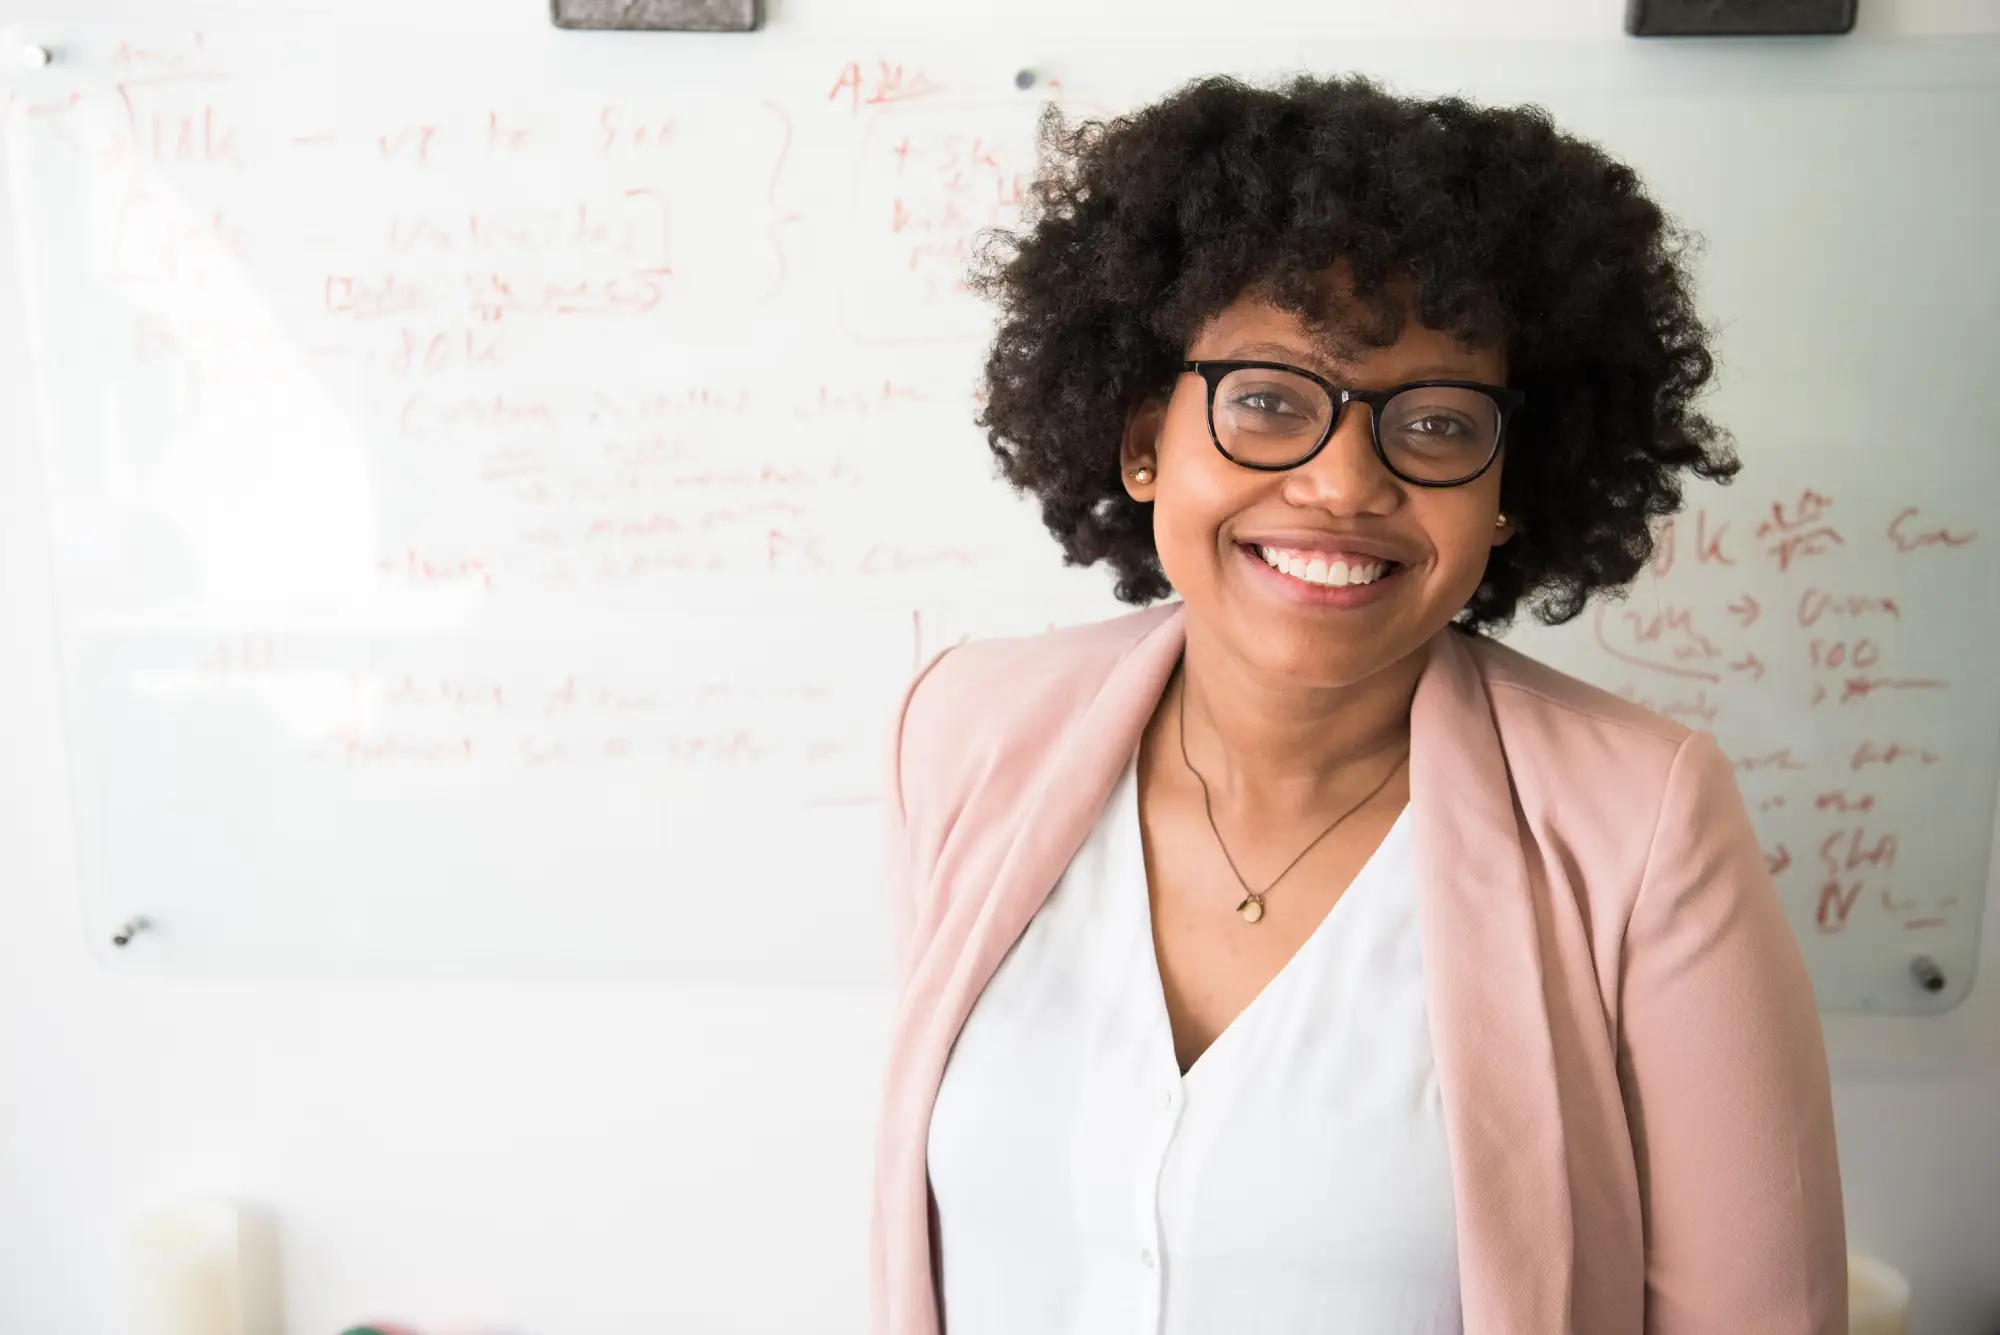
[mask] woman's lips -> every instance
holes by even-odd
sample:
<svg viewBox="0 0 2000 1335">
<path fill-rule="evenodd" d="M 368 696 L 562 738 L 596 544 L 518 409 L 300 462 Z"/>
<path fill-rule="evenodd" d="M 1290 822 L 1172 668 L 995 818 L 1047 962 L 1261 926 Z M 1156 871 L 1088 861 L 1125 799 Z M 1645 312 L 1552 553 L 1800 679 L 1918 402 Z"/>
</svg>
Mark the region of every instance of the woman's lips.
<svg viewBox="0 0 2000 1335">
<path fill-rule="evenodd" d="M 1310 549 L 1269 544 L 1251 545 L 1238 543 L 1236 548 L 1260 583 L 1296 603 L 1335 608 L 1354 608 L 1371 604 L 1393 593 L 1408 566 L 1370 553 L 1336 549 Z"/>
<path fill-rule="evenodd" d="M 1285 574 L 1321 587 L 1365 586 L 1388 573 L 1397 563 L 1360 552 L 1340 549 L 1326 550 L 1297 548 L 1272 545 L 1254 545 L 1253 549 L 1267 564 Z"/>
</svg>

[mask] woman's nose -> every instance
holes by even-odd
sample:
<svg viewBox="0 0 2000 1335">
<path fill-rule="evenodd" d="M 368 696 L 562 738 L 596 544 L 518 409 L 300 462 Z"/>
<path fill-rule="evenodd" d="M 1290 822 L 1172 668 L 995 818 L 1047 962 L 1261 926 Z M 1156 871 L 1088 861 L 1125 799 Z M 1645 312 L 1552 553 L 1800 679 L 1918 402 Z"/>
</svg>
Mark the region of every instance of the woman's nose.
<svg viewBox="0 0 2000 1335">
<path fill-rule="evenodd" d="M 1351 400 L 1335 409 L 1339 414 L 1331 437 L 1313 458 L 1288 472 L 1285 493 L 1290 503 L 1324 509 L 1335 514 L 1381 514 L 1393 509 L 1401 494 L 1396 478 L 1382 463 L 1373 446 L 1372 410 L 1367 403 Z"/>
</svg>

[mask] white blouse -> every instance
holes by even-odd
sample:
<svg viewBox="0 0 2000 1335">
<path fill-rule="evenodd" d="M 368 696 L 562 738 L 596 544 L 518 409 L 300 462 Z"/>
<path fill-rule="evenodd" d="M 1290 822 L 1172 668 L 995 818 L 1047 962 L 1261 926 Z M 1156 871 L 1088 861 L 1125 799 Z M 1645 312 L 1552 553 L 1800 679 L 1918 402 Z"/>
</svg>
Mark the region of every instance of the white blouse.
<svg viewBox="0 0 2000 1335">
<path fill-rule="evenodd" d="M 1451 1182 L 1426 1011 L 1406 813 L 1298 953 L 1182 1077 L 1179 1072 L 1155 952 L 1138 819 L 1136 768 L 1129 765 L 1093 832 L 976 1003 L 950 1057 L 929 1129 L 928 1164 L 939 1216 L 942 1303 L 947 1335 L 1460 1335 L 1461 1327 Z M 1251 931 L 1223 908 L 1217 931 Z"/>
</svg>

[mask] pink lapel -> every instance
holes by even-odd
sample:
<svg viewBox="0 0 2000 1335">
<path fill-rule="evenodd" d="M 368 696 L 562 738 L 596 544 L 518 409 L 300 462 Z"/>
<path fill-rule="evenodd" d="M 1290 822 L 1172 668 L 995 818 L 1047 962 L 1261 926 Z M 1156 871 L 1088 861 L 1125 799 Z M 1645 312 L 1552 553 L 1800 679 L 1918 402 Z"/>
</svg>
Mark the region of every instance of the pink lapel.
<svg viewBox="0 0 2000 1335">
<path fill-rule="evenodd" d="M 1557 1074 L 1545 996 L 1537 915 L 1511 794 L 1511 780 L 1483 680 L 1465 642 L 1453 631 L 1439 636 L 1413 702 L 1410 777 L 1418 860 L 1420 929 L 1434 1046 L 1452 1160 L 1466 1335 L 1554 1335 L 1571 1330 L 1573 1227 Z"/>
<path fill-rule="evenodd" d="M 963 893 L 955 896 L 912 974 L 892 1028 L 892 1051 L 908 1055 L 892 1066 L 878 1163 L 894 1168 L 884 1194 L 891 1216 L 880 1221 L 891 1254 L 928 1253 L 930 1225 L 926 1151 L 929 1120 L 949 1054 L 973 1004 L 1084 842 L 1136 746 L 1181 656 L 1185 632 L 1177 608 L 1167 614 L 1118 662 L 1083 715 L 1059 736 L 1043 785 L 1025 809 L 987 894 Z M 937 1329 L 935 1292 L 930 1285 L 900 1287 L 891 1283 L 885 1295 L 892 1306 L 885 1329 L 900 1335 L 934 1335 Z M 899 1135 L 915 1143 L 893 1143 Z"/>
</svg>

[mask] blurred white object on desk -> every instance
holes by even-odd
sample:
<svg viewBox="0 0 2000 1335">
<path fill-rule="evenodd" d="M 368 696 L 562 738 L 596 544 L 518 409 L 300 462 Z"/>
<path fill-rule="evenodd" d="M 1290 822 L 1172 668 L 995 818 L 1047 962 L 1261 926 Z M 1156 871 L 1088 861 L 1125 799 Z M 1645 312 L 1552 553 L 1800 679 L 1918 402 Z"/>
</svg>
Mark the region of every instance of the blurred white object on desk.
<svg viewBox="0 0 2000 1335">
<path fill-rule="evenodd" d="M 1849 1318 L 1848 1335 L 1907 1335 L 1910 1286 L 1903 1274 L 1879 1259 L 1850 1253 L 1848 1262 Z"/>
<path fill-rule="evenodd" d="M 219 1201 L 190 1201 L 153 1209 L 137 1220 L 127 1237 L 125 1252 L 131 1330 L 137 1335 L 246 1335 L 246 1298 L 240 1215 L 235 1206 Z"/>
</svg>

